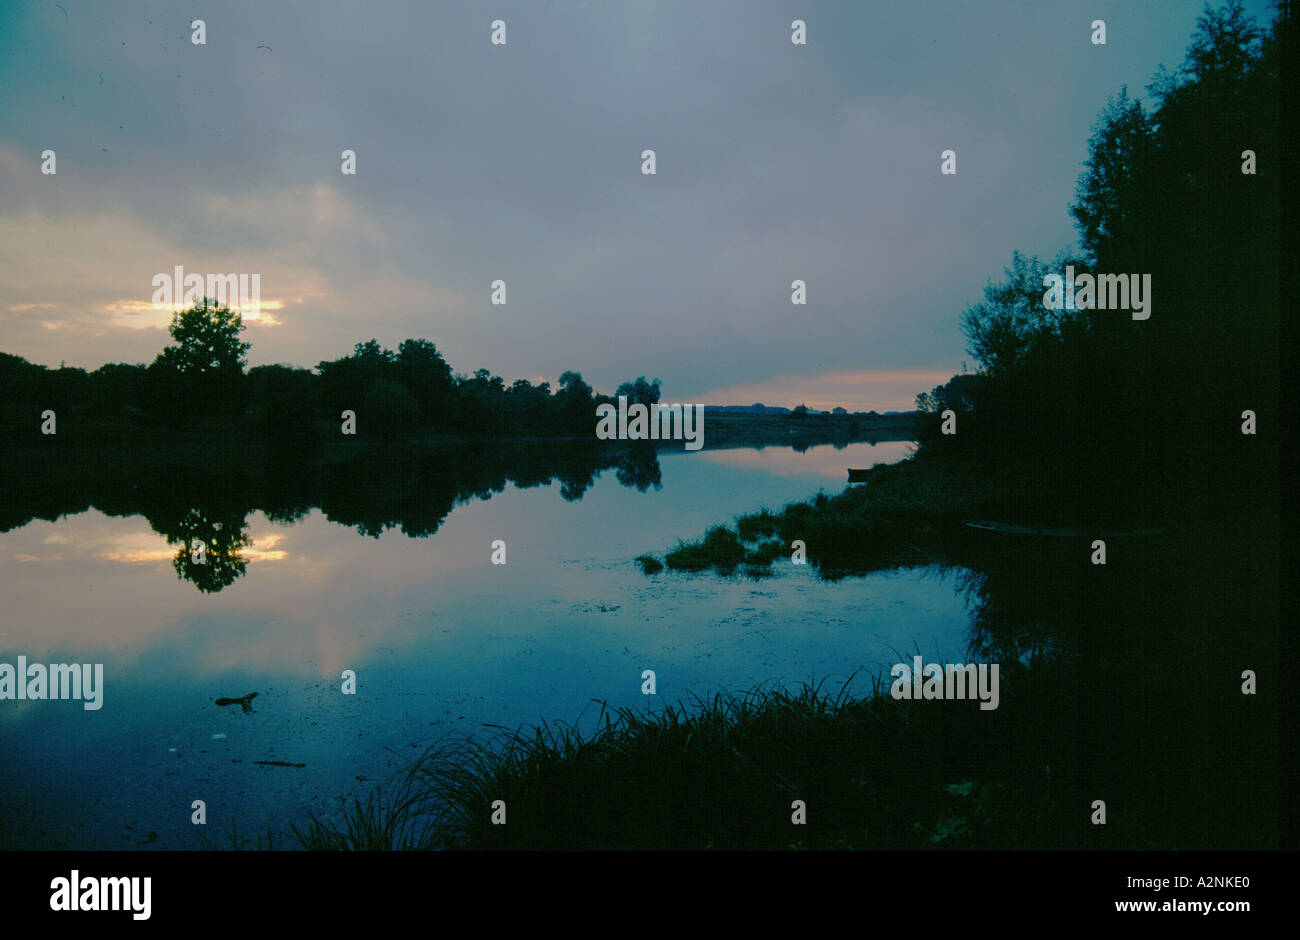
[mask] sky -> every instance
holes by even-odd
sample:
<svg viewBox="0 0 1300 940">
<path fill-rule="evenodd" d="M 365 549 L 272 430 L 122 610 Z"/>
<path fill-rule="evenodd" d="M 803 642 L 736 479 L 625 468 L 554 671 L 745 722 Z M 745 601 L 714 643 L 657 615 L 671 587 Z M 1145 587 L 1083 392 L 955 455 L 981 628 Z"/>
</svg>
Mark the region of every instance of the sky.
<svg viewBox="0 0 1300 940">
<path fill-rule="evenodd" d="M 373 337 L 392 348 L 408 336 L 432 339 L 455 370 L 541 380 L 574 369 L 603 392 L 639 375 L 663 379 L 663 401 L 901 410 L 970 362 L 959 318 L 1018 251 L 1048 257 L 1077 242 L 1068 212 L 1094 120 L 1121 85 L 1140 96 L 1159 65 L 1180 66 L 1203 3 L 1181 0 L 1033 2 L 817 2 L 813 0 L 370 2 L 0 0 L 0 350 L 54 367 L 152 361 L 166 343 L 170 310 L 153 307 L 154 276 L 182 265 L 186 272 L 260 274 L 261 312 L 246 317 L 250 365 L 279 362 L 311 367 Z M 805 21 L 807 45 L 791 44 L 792 20 Z M 505 45 L 490 43 L 492 20 L 506 21 Z M 939 172 L 945 149 L 956 151 L 957 174 Z M 805 281 L 807 304 L 791 304 L 793 280 Z M 1106 21 L 1106 45 L 1091 43 L 1094 19 Z M 192 19 L 204 19 L 206 45 L 192 43 Z M 356 151 L 356 174 L 341 173 L 343 150 Z M 655 150 L 656 174 L 642 174 L 643 150 Z M 54 150 L 57 173 L 42 174 L 42 151 Z M 506 303 L 492 304 L 493 281 L 506 282 Z M 1246 4 L 1261 24 L 1270 18 L 1262 1 Z"/>
</svg>

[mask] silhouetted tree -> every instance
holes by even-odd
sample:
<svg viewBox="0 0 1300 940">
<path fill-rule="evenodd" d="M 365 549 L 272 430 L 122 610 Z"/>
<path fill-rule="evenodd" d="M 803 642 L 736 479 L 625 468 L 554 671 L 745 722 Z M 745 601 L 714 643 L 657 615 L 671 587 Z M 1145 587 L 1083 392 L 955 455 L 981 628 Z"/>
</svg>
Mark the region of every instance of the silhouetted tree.
<svg viewBox="0 0 1300 940">
<path fill-rule="evenodd" d="M 294 446 L 300 446 L 312 437 L 316 420 L 318 401 L 318 390 L 316 380 L 309 370 L 282 365 L 267 365 L 251 368 L 247 374 L 248 398 L 264 437 L 272 443 Z"/>
<path fill-rule="evenodd" d="M 175 344 L 165 348 L 150 367 L 149 374 L 161 411 L 174 422 L 190 422 L 196 418 L 228 418 L 241 410 L 241 379 L 249 344 L 239 339 L 244 325 L 238 313 L 205 297 L 187 310 L 174 313 L 169 330 Z"/>
<path fill-rule="evenodd" d="M 651 382 L 647 382 L 644 376 L 640 376 L 633 382 L 625 382 L 619 385 L 614 397 L 627 396 L 629 404 L 637 403 L 651 405 L 658 403 L 660 399 L 661 380 L 656 378 Z"/>
<path fill-rule="evenodd" d="M 453 389 L 451 369 L 438 351 L 434 343 L 424 339 L 406 339 L 399 345 L 396 360 L 396 378 L 413 395 L 419 406 L 421 417 L 427 425 L 446 427 L 450 422 L 446 410 L 451 403 Z"/>
<path fill-rule="evenodd" d="M 418 427 L 420 410 L 416 398 L 400 384 L 386 379 L 376 379 L 371 383 L 358 412 L 359 433 L 365 438 L 392 442 L 407 439 L 414 435 Z"/>
<path fill-rule="evenodd" d="M 205 297 L 188 310 L 174 313 L 169 330 L 175 345 L 166 347 L 160 355 L 163 364 L 183 375 L 241 374 L 246 363 L 244 357 L 252 344 L 241 341 L 240 335 L 244 327 L 241 316 L 227 305 L 219 305 Z"/>
</svg>

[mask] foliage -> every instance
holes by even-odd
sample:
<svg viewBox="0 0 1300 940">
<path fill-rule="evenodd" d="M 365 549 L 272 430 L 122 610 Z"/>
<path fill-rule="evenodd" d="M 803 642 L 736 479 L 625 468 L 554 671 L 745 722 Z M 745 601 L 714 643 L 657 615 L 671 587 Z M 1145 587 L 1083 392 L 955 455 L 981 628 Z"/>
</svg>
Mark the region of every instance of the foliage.
<svg viewBox="0 0 1300 940">
<path fill-rule="evenodd" d="M 246 364 L 244 356 L 252 345 L 241 340 L 240 335 L 244 327 L 241 316 L 227 305 L 219 305 L 205 297 L 187 310 L 174 313 L 169 331 L 175 345 L 166 347 L 158 358 L 162 365 L 182 375 L 210 376 L 216 374 L 242 373 Z"/>
</svg>

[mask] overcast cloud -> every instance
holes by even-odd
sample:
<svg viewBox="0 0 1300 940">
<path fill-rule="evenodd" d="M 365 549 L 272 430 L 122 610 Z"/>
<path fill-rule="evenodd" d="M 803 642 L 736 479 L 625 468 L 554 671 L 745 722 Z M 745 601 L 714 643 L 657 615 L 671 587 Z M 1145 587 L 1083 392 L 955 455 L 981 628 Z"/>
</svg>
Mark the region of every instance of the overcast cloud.
<svg viewBox="0 0 1300 940">
<path fill-rule="evenodd" d="M 250 361 L 313 365 L 373 336 L 390 346 L 411 335 L 432 338 L 458 372 L 485 367 L 506 377 L 550 378 L 574 368 L 601 390 L 641 374 L 663 378 L 665 400 L 898 408 L 962 366 L 959 313 L 1019 250 L 1050 256 L 1076 240 L 1067 212 L 1093 120 L 1121 84 L 1140 94 L 1159 63 L 1179 66 L 1202 4 L 1190 2 L 943 3 L 813 2 L 454 2 L 59 2 L 0 4 L 0 349 L 52 366 L 151 361 L 165 343 L 167 315 L 148 309 L 152 276 L 181 264 L 190 272 L 260 272 L 265 316 L 249 324 Z M 507 20 L 508 45 L 489 44 L 489 23 Z M 957 150 L 957 176 L 939 174 L 941 150 Z M 190 44 L 190 19 L 206 19 L 207 45 Z M 808 305 L 790 305 L 790 282 L 807 281 Z M 808 45 L 790 44 L 790 21 L 807 21 Z M 657 176 L 641 175 L 641 150 L 657 151 Z M 357 151 L 357 176 L 339 173 L 344 148 Z M 508 304 L 490 304 L 490 282 L 507 281 Z M 1091 20 L 1106 20 L 1107 45 L 1090 44 Z M 42 150 L 56 150 L 58 175 L 40 174 Z"/>
</svg>

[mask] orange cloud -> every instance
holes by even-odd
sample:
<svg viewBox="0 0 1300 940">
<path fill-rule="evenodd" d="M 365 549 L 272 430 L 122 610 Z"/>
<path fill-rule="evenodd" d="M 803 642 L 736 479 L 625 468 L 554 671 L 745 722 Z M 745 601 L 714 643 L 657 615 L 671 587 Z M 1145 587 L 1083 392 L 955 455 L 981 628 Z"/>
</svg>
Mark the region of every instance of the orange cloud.
<svg viewBox="0 0 1300 940">
<path fill-rule="evenodd" d="M 129 300 L 116 300 L 101 305 L 101 310 L 113 317 L 112 325 L 134 329 L 167 328 L 170 324 L 173 310 L 181 310 L 179 306 L 174 308 L 156 307 L 151 301 Z M 284 322 L 269 312 L 283 310 L 286 304 L 281 300 L 262 300 L 257 308 L 232 305 L 232 309 L 240 313 L 246 324 L 264 326 L 279 326 Z"/>
</svg>

